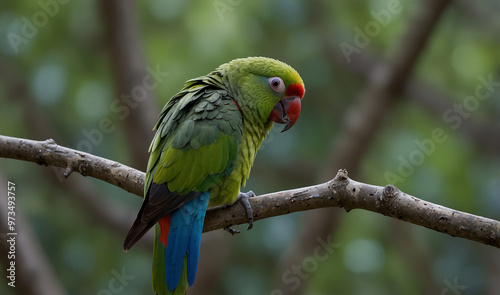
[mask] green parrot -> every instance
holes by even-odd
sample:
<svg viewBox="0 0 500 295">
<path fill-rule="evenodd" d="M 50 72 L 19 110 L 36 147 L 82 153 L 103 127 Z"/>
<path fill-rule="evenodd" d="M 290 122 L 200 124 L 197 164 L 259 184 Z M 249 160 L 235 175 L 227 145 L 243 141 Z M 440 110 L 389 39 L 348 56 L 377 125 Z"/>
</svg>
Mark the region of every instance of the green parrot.
<svg viewBox="0 0 500 295">
<path fill-rule="evenodd" d="M 144 200 L 136 218 L 125 239 L 123 250 L 128 251 L 155 223 L 155 234 L 152 277 L 154 294 L 185 294 L 187 287 L 194 283 L 197 268 L 203 224 L 207 207 L 224 204 L 230 205 L 240 200 L 247 211 L 250 229 L 253 223 L 253 214 L 248 199 L 253 193 L 241 193 L 240 189 L 246 183 L 258 149 L 275 122 L 285 124 L 283 132 L 293 126 L 298 118 L 305 89 L 302 79 L 292 67 L 275 59 L 260 57 L 234 59 L 206 75 L 187 81 L 181 91 L 170 99 L 161 112 L 155 128 L 156 132 L 149 148 L 150 156 L 145 177 Z"/>
</svg>

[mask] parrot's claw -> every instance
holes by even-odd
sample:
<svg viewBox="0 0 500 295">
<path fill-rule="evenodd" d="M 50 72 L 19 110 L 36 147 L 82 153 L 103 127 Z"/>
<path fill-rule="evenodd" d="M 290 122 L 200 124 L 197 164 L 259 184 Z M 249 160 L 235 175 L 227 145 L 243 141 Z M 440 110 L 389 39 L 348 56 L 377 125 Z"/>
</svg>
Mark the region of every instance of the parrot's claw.
<svg viewBox="0 0 500 295">
<path fill-rule="evenodd" d="M 244 193 L 240 192 L 238 197 L 236 201 L 241 203 L 244 207 L 248 217 L 248 221 L 249 225 L 247 229 L 248 230 L 252 229 L 253 227 L 253 211 L 249 202 L 249 198 L 257 196 L 251 191 L 250 191 L 246 193 Z"/>
<path fill-rule="evenodd" d="M 247 230 L 249 230 L 253 228 L 253 211 L 249 202 L 249 198 L 257 196 L 251 191 L 250 191 L 246 193 L 244 193 L 240 192 L 238 197 L 234 204 L 233 205 L 239 202 L 242 204 L 247 214 L 249 226 L 248 226 Z M 240 231 L 228 226 L 223 229 L 233 235 L 240 233 Z M 229 205 L 225 205 L 224 208 L 228 206 Z"/>
<path fill-rule="evenodd" d="M 240 233 L 240 231 L 233 228 L 229 226 L 228 227 L 224 227 L 224 230 L 228 232 L 232 235 L 234 235 Z"/>
</svg>

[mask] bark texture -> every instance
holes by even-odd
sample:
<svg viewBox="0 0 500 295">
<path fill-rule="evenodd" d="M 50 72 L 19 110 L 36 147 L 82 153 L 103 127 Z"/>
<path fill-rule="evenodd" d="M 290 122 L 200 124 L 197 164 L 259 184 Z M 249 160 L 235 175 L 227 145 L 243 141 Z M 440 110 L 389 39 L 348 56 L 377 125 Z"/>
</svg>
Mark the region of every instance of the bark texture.
<svg viewBox="0 0 500 295">
<path fill-rule="evenodd" d="M 500 248 L 500 222 L 495 220 L 455 210 L 420 199 L 402 192 L 393 185 L 388 185 L 384 187 L 361 183 L 348 178 L 347 171 L 341 168 L 333 180 L 317 185 L 267 194 L 249 199 L 254 212 L 254 220 L 258 220 L 290 213 L 327 207 L 342 207 L 348 212 L 353 209 L 364 209 L 402 220 L 440 232 Z M 73 171 L 105 181 L 137 195 L 142 196 L 144 181 L 144 173 L 135 169 L 107 159 L 59 146 L 52 140 L 36 141 L 4 136 L 0 136 L 0 157 L 24 160 L 47 166 L 66 167 L 65 178 Z M 229 207 L 217 207 L 209 209 L 205 218 L 204 232 L 215 230 L 247 222 L 246 213 L 243 207 L 239 203 Z"/>
</svg>

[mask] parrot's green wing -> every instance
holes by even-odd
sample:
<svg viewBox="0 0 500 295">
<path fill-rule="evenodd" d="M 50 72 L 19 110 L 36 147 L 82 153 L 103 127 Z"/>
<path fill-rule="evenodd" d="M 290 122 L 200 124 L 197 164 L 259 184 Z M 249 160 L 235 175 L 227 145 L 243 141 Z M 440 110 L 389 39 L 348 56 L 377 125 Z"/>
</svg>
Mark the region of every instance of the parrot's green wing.
<svg viewBox="0 0 500 295">
<path fill-rule="evenodd" d="M 188 81 L 184 89 L 167 104 L 160 115 L 160 119 L 156 127 L 157 131 L 149 149 L 151 154 L 147 169 L 146 185 L 168 183 L 168 190 L 183 195 L 191 191 L 204 192 L 219 181 L 221 177 L 230 173 L 234 167 L 239 144 L 241 140 L 243 123 L 241 114 L 236 104 L 226 91 L 216 87 L 221 87 L 214 78 L 208 76 Z M 149 187 L 145 186 L 146 192 Z"/>
<path fill-rule="evenodd" d="M 222 83 L 217 75 L 210 75 L 188 81 L 182 91 L 172 98 L 162 111 L 156 127 L 156 133 L 149 150 L 151 154 L 147 168 L 145 183 L 145 199 L 139 214 L 141 218 L 136 221 L 130 230 L 124 244 L 124 249 L 128 249 L 148 230 L 160 219 L 194 198 L 201 192 L 210 190 L 222 177 L 231 173 L 234 168 L 239 145 L 242 137 L 243 119 L 238 107 L 227 91 L 221 89 Z"/>
</svg>

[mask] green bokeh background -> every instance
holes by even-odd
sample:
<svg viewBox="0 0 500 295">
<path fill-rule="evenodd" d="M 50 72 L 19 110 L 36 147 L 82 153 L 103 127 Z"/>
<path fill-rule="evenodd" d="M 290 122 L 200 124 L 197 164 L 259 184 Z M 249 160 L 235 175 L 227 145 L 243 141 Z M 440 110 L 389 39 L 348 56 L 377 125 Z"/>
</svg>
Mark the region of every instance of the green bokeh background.
<svg viewBox="0 0 500 295">
<path fill-rule="evenodd" d="M 335 175 L 325 173 L 342 167 L 326 167 L 349 109 L 367 82 L 352 70 L 341 52 L 342 41 L 353 45 L 357 28 L 364 29 L 375 17 L 370 13 L 385 10 L 392 1 L 308 1 L 290 0 L 256 1 L 146 0 L 135 3 L 140 39 L 147 65 L 154 69 L 158 67 L 169 74 L 154 90 L 158 112 L 168 99 L 178 91 L 186 80 L 205 74 L 233 58 L 259 55 L 276 58 L 291 64 L 301 75 L 307 87 L 300 119 L 290 131 L 281 135 L 279 126 L 272 130 L 258 155 L 246 188 L 258 194 L 310 185 L 330 179 Z M 22 34 L 23 18 L 31 20 L 35 14 L 43 10 L 38 2 L 6 0 L 0 4 L 0 55 L 17 73 L 33 103 L 29 106 L 19 101 L 6 82 L 0 80 L 0 134 L 40 140 L 47 139 L 33 134 L 25 116 L 27 106 L 45 115 L 67 147 L 76 148 L 85 137 L 85 131 L 96 129 L 103 118 L 109 118 L 116 128 L 105 135 L 99 144 L 92 146 L 91 153 L 132 166 L 123 120 L 109 107 L 118 96 L 107 49 L 99 1 L 72 1 L 58 5 L 58 11 L 25 43 L 13 46 L 9 33 Z M 303 294 L 422 294 L 429 290 L 442 294 L 493 294 L 499 290 L 500 254 L 496 248 L 453 237 L 366 211 L 354 210 L 348 213 L 337 208 L 342 220 L 331 240 L 335 247 L 326 260 L 312 262 L 313 253 L 305 254 L 303 261 L 311 270 L 298 283 L 307 285 Z M 68 294 L 150 294 L 151 250 L 142 246 L 124 254 L 120 248 L 125 234 L 94 220 L 72 197 L 72 192 L 52 180 L 57 170 L 25 162 L 1 158 L 0 163 L 1 181 L 14 181 L 17 187 L 17 208 L 29 221 L 55 273 Z M 397 173 L 403 156 L 406 160 L 419 146 L 414 142 L 428 140 L 436 128 L 443 129 L 448 139 L 436 147 L 411 174 L 395 185 L 405 192 L 434 203 L 498 220 L 500 216 L 500 152 L 478 144 L 465 135 L 464 124 L 456 128 L 441 115 L 434 114 L 420 104 L 403 97 L 388 116 L 364 158 L 360 160 L 357 180 L 378 185 L 387 185 L 386 171 Z M 475 93 L 481 77 L 499 81 L 500 7 L 496 1 L 456 1 L 444 13 L 414 69 L 412 79 L 422 81 L 429 89 L 443 94 L 451 108 Z M 286 268 L 280 269 L 287 251 L 299 236 L 298 230 L 306 214 L 299 213 L 258 221 L 253 230 L 234 237 L 221 233 L 207 233 L 203 240 L 213 239 L 228 253 L 212 267 L 218 270 L 212 294 L 270 294 L 281 285 L 292 288 L 294 284 L 279 284 Z M 420 1 L 398 1 L 402 12 L 394 14 L 359 54 L 375 62 L 391 57 Z M 108 210 L 135 212 L 140 207 L 141 199 L 109 184 L 85 177 L 84 182 L 95 189 Z M 498 86 L 464 121 L 469 120 L 500 132 L 500 96 Z M 116 292 L 109 290 L 109 282 L 122 270 L 134 278 Z M 16 294 L 2 275 L 0 294 Z M 467 289 L 453 289 L 454 282 Z M 210 275 L 199 271 L 198 278 Z M 66 181 L 83 176 L 74 174 Z"/>
</svg>

